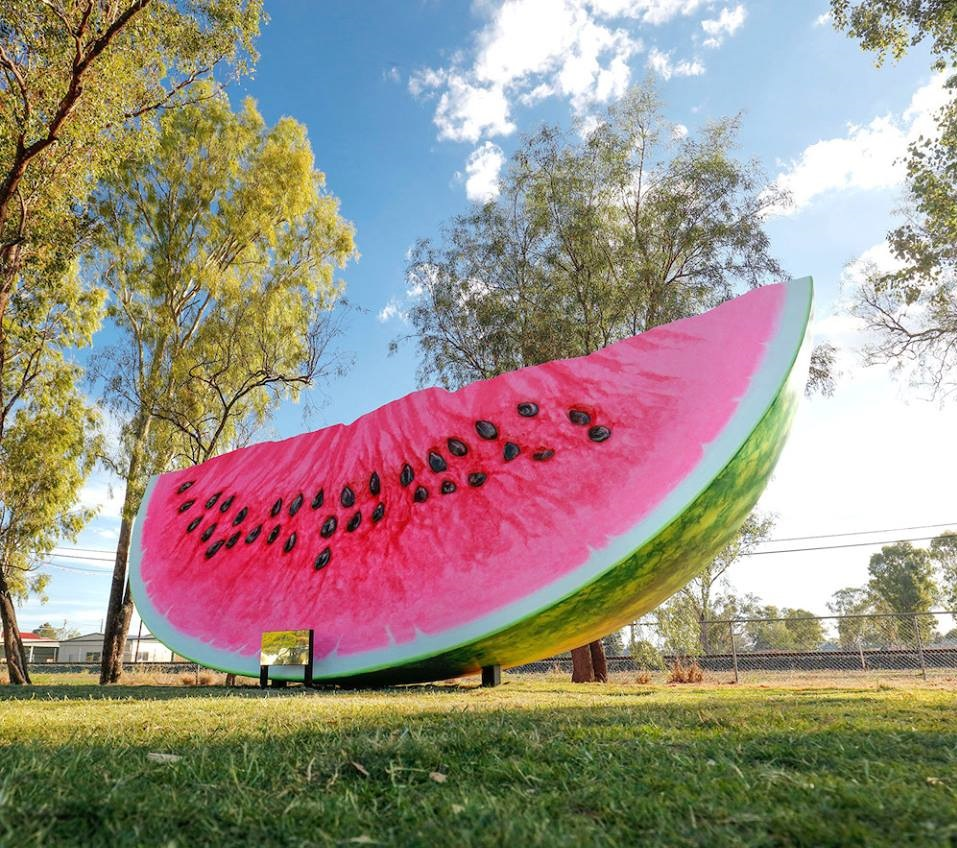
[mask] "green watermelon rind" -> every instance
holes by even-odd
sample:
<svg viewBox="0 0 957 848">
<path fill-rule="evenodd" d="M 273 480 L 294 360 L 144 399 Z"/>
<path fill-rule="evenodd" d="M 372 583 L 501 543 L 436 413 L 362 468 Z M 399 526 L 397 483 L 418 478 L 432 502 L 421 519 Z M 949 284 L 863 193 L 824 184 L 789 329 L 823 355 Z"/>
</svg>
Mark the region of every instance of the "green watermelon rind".
<svg viewBox="0 0 957 848">
<path fill-rule="evenodd" d="M 811 277 L 789 282 L 777 329 L 768 342 L 764 358 L 726 427 L 704 450 L 697 467 L 663 498 L 661 503 L 631 529 L 592 554 L 588 561 L 550 584 L 479 619 L 433 636 L 421 633 L 409 642 L 342 658 L 334 653 L 314 662 L 314 679 L 356 686 L 444 679 L 478 671 L 484 664 L 515 665 L 548 656 L 602 636 L 651 609 L 683 585 L 734 536 L 762 492 L 780 454 L 803 389 L 810 344 L 808 336 L 813 290 Z M 132 593 L 141 616 L 155 636 L 177 654 L 222 671 L 258 677 L 258 658 L 217 648 L 175 629 L 151 601 L 139 569 L 143 558 L 141 526 L 157 478 L 149 484 L 133 529 L 130 575 Z M 302 679 L 301 669 L 273 669 L 270 676 Z"/>
</svg>

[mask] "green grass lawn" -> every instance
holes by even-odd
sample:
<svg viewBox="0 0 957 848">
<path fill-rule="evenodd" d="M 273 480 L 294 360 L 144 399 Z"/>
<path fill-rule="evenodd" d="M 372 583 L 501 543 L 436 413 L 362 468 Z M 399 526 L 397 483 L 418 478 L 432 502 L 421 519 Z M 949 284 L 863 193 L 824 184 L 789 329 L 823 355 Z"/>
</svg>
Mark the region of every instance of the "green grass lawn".
<svg viewBox="0 0 957 848">
<path fill-rule="evenodd" d="M 372 844 L 453 848 L 460 845 L 705 845 L 957 845 L 957 697 L 945 689 L 792 690 L 737 687 L 657 687 L 628 684 L 574 686 L 562 681 L 509 679 L 500 689 L 446 686 L 359 692 L 149 687 L 40 686 L 0 692 L 0 845 L 296 845 Z M 149 753 L 176 754 L 176 762 L 153 762 Z"/>
</svg>

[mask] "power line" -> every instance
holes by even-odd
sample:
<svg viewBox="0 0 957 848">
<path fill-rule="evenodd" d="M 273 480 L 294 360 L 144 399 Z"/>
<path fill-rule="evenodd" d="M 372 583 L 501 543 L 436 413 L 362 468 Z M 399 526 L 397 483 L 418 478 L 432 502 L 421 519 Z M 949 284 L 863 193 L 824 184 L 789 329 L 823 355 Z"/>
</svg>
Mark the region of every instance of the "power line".
<svg viewBox="0 0 957 848">
<path fill-rule="evenodd" d="M 863 531 L 851 531 L 839 533 L 818 534 L 806 536 L 788 537 L 769 540 L 761 544 L 768 544 L 784 542 L 799 541 L 822 538 L 833 538 L 850 536 L 869 535 L 877 533 L 882 533 L 901 532 L 905 531 L 957 526 L 957 521 L 938 524 L 920 525 L 907 527 L 887 528 Z"/>
<path fill-rule="evenodd" d="M 904 542 L 911 542 L 928 541 L 936 537 L 928 536 L 926 537 L 915 537 L 904 539 L 892 539 L 831 545 L 811 546 L 777 550 L 753 551 L 742 554 L 742 556 L 752 556 L 795 553 L 840 549 L 866 547 L 875 547 Z M 109 569 L 89 568 L 63 565 L 58 563 L 46 562 L 40 565 L 68 571 L 84 573 L 108 575 L 112 573 Z M 73 559 L 101 559 L 101 561 L 114 561 L 93 557 L 67 557 Z M 51 554 L 55 556 L 69 556 L 64 554 Z"/>
<path fill-rule="evenodd" d="M 869 535 L 880 533 L 892 533 L 915 530 L 934 529 L 945 527 L 957 527 L 957 521 L 943 523 L 890 528 L 879 528 L 871 530 L 861 530 L 769 539 L 759 544 L 766 545 L 796 541 Z M 109 562 L 115 562 L 116 550 L 63 546 L 57 546 L 57 550 L 49 555 L 55 557 L 62 558 Z M 72 555 L 73 551 L 87 553 L 108 554 L 108 557 L 85 556 Z M 850 547 L 854 545 L 837 545 L 833 546 L 810 547 L 799 550 L 811 550 L 828 549 L 828 547 Z M 779 551 L 766 551 L 754 553 L 775 553 Z M 911 541 L 918 541 L 927 539 L 916 539 Z M 873 544 L 884 544 L 879 541 Z"/>
<path fill-rule="evenodd" d="M 932 535 L 925 537 L 921 537 L 901 539 L 877 540 L 873 541 L 832 545 L 814 546 L 768 551 L 755 551 L 742 554 L 742 556 L 750 556 L 814 551 L 862 547 L 874 547 L 906 542 L 928 541 L 934 538 Z"/>
<path fill-rule="evenodd" d="M 60 550 L 77 551 L 96 553 L 102 553 L 115 555 L 116 551 L 115 549 L 95 549 L 82 547 L 64 546 L 57 545 L 56 548 Z"/>
<path fill-rule="evenodd" d="M 107 562 L 114 562 L 116 557 L 100 557 L 81 554 L 65 553 L 55 551 L 48 554 L 48 556 L 61 558 L 98 561 Z"/>
<path fill-rule="evenodd" d="M 94 568 L 86 568 L 75 566 L 61 565 L 63 564 L 48 562 L 41 562 L 39 567 L 49 567 L 74 572 L 79 572 L 91 574 L 112 575 L 112 571 L 108 569 Z"/>
</svg>

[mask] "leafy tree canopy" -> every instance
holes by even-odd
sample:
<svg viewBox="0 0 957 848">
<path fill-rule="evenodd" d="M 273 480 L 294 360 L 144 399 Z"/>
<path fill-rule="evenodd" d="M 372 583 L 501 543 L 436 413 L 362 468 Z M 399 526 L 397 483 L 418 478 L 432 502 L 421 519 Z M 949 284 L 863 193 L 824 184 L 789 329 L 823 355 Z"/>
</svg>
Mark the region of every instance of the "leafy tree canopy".
<svg viewBox="0 0 957 848">
<path fill-rule="evenodd" d="M 755 285 L 781 275 L 781 268 L 771 256 L 763 224 L 765 210 L 785 200 L 767 181 L 757 163 L 735 158 L 738 117 L 714 122 L 697 135 L 680 138 L 663 115 L 656 95 L 650 88 L 633 88 L 583 140 L 548 126 L 522 144 L 509 162 L 497 199 L 451 220 L 439 245 L 423 240 L 414 250 L 407 273 L 414 289 L 422 294 L 409 313 L 421 355 L 420 381 L 456 387 L 471 381 L 556 358 L 586 354 L 643 330 L 706 310 L 729 297 L 736 283 Z"/>
<path fill-rule="evenodd" d="M 269 128 L 250 99 L 235 113 L 226 98 L 202 83 L 199 102 L 164 114 L 157 120 L 155 149 L 129 156 L 99 185 L 93 207 L 102 223 L 90 256 L 91 268 L 111 294 L 107 311 L 119 339 L 94 360 L 93 370 L 104 390 L 104 401 L 123 424 L 123 438 L 111 466 L 127 484 L 106 636 L 104 663 L 118 664 L 132 603 L 123 595 L 130 526 L 149 475 L 203 460 L 243 443 L 285 398 L 291 399 L 336 363 L 327 347 L 337 328 L 330 313 L 343 288 L 334 273 L 355 255 L 353 227 L 339 216 L 338 200 L 326 191 L 303 126 L 288 117 Z M 126 623 L 118 619 L 121 601 Z"/>
<path fill-rule="evenodd" d="M 864 319 L 875 340 L 864 349 L 868 363 L 890 363 L 905 370 L 914 384 L 931 389 L 933 395 L 945 397 L 957 390 L 954 374 L 957 369 L 957 72 L 957 14 L 953 3 L 933 0 L 832 0 L 835 25 L 860 41 L 862 48 L 876 52 L 879 65 L 887 56 L 898 60 L 910 47 L 929 39 L 935 70 L 951 74 L 946 84 L 951 98 L 937 115 L 938 135 L 920 139 L 910 146 L 907 157 L 907 202 L 903 223 L 888 234 L 888 243 L 900 266 L 894 271 L 872 268 L 857 296 L 856 313 Z"/>
<path fill-rule="evenodd" d="M 949 531 L 939 535 L 932 540 L 930 546 L 930 556 L 937 564 L 940 570 L 941 591 L 945 605 L 950 610 L 957 610 L 957 532 Z"/>
</svg>

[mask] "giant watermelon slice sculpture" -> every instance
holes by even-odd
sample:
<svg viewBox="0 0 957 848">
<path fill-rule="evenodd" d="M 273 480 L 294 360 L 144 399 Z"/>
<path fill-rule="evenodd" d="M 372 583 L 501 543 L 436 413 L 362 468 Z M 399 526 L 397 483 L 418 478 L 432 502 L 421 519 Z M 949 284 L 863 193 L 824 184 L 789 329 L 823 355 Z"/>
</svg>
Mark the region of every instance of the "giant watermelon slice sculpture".
<svg viewBox="0 0 957 848">
<path fill-rule="evenodd" d="M 257 444 L 151 480 L 135 524 L 130 576 L 135 603 L 151 631 L 177 653 L 221 670 L 257 676 L 262 632 L 313 628 L 315 635 L 314 679 L 355 684 L 435 680 L 541 658 L 603 636 L 660 603 L 685 583 L 735 534 L 769 479 L 803 388 L 813 284 L 807 279 L 755 289 L 700 316 L 663 326 L 581 358 L 546 363 L 469 385 L 455 392 L 427 388 L 386 405 L 354 421 L 277 442 Z"/>
</svg>

